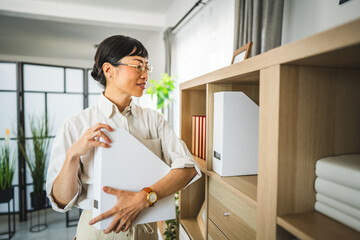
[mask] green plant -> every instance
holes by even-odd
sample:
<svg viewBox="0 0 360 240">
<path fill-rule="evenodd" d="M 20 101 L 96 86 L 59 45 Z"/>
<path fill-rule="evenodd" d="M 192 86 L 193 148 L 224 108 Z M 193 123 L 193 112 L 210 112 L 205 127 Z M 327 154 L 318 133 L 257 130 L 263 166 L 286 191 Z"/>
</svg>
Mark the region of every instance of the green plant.
<svg viewBox="0 0 360 240">
<path fill-rule="evenodd" d="M 166 225 L 164 233 L 165 239 L 166 240 L 172 240 L 176 239 L 177 231 L 179 224 L 178 226 L 179 213 L 180 213 L 178 205 L 179 195 L 178 191 L 177 193 L 175 193 L 176 211 L 176 219 L 170 220 L 166 220 L 165 223 Z"/>
<path fill-rule="evenodd" d="M 162 74 L 162 79 L 157 82 L 155 81 L 157 80 L 150 80 L 150 86 L 147 90 L 147 94 L 151 94 L 151 98 L 152 98 L 155 93 L 157 96 L 157 109 L 161 109 L 168 104 L 172 100 L 170 97 L 170 93 L 174 90 L 174 86 L 175 80 L 172 79 L 176 77 L 169 76 L 166 72 Z"/>
<path fill-rule="evenodd" d="M 13 158 L 10 158 L 10 149 L 9 145 L 10 135 L 10 130 L 7 128 L 6 130 L 5 143 L 0 145 L 0 190 L 3 191 L 11 188 L 14 174 L 14 169 Z"/>
<path fill-rule="evenodd" d="M 163 107 L 170 103 L 172 100 L 170 97 L 171 92 L 174 90 L 175 86 L 174 87 L 175 80 L 172 80 L 176 77 L 169 76 L 166 72 L 162 74 L 162 79 L 157 82 L 155 81 L 157 80 L 150 80 L 150 86 L 147 90 L 147 94 L 151 94 L 151 98 L 153 99 L 153 95 L 156 94 L 157 98 L 157 109 L 161 109 L 163 113 Z M 171 240 L 176 239 L 178 224 L 179 208 L 176 203 L 176 219 L 170 220 L 165 221 L 166 226 L 165 228 L 164 235 L 166 240 Z M 178 193 L 177 192 L 175 195 L 175 201 L 177 204 L 179 197 Z"/>
<path fill-rule="evenodd" d="M 46 163 L 48 151 L 50 140 L 48 133 L 49 133 L 49 128 L 46 113 L 45 116 L 41 118 L 34 116 L 30 117 L 30 128 L 32 135 L 32 141 L 33 153 L 31 157 L 27 152 L 25 145 L 25 135 L 23 131 L 20 131 L 19 144 L 20 149 L 22 154 L 25 159 L 30 171 L 33 180 L 34 188 L 34 193 L 39 194 L 43 191 L 44 188 Z"/>
</svg>

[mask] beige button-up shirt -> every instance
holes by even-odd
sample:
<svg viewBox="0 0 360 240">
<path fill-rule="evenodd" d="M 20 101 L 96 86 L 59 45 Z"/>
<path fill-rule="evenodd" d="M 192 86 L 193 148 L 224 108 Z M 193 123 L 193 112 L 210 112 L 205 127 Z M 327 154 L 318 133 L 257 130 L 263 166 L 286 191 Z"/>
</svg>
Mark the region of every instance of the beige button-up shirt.
<svg viewBox="0 0 360 240">
<path fill-rule="evenodd" d="M 80 157 L 80 165 L 78 175 L 78 189 L 77 193 L 64 209 L 59 208 L 55 202 L 51 192 L 54 181 L 62 168 L 66 155 L 67 151 L 79 138 L 87 129 L 98 123 L 103 123 L 108 124 L 113 128 L 122 128 L 126 130 L 151 150 L 173 169 L 195 167 L 197 174 L 187 185 L 189 185 L 201 177 L 201 171 L 183 141 L 178 138 L 172 128 L 158 112 L 147 108 L 143 108 L 131 102 L 129 106 L 121 113 L 116 106 L 102 94 L 101 95 L 98 104 L 88 108 L 67 119 L 58 131 L 53 143 L 47 175 L 46 186 L 47 194 L 52 204 L 52 208 L 56 211 L 61 212 L 65 212 L 76 206 L 82 209 L 87 209 L 92 210 L 93 202 L 93 187 L 94 173 L 93 169 L 94 155 L 94 148 L 86 154 Z"/>
</svg>

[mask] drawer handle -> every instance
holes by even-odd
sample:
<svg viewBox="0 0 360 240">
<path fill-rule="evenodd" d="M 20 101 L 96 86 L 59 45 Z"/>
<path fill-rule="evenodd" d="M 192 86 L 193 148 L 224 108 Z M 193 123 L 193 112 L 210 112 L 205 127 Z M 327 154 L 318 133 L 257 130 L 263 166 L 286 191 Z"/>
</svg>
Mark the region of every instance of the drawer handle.
<svg viewBox="0 0 360 240">
<path fill-rule="evenodd" d="M 230 216 L 230 213 L 223 213 L 224 217 L 226 217 Z"/>
</svg>

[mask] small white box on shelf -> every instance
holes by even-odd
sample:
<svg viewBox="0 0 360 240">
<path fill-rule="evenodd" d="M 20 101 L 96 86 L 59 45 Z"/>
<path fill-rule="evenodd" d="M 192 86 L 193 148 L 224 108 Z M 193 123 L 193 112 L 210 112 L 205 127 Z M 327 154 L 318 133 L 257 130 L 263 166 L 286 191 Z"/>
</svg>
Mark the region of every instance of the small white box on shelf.
<svg viewBox="0 0 360 240">
<path fill-rule="evenodd" d="M 250 175 L 257 174 L 258 164 L 258 137 L 259 115 L 259 109 L 258 105 L 242 92 L 218 92 L 214 94 L 214 109 L 213 132 L 213 162 L 212 164 L 213 170 L 221 176 L 227 176 Z"/>
</svg>

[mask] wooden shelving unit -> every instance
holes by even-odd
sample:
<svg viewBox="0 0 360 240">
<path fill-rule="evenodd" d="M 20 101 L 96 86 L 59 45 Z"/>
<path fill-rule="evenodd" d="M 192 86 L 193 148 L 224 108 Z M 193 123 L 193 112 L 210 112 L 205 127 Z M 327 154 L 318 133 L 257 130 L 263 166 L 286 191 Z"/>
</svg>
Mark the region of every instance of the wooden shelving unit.
<svg viewBox="0 0 360 240">
<path fill-rule="evenodd" d="M 205 160 L 198 157 L 194 155 L 193 156 L 194 160 L 196 161 L 199 166 L 201 171 L 206 174 L 207 174 L 206 166 L 206 162 Z"/>
<path fill-rule="evenodd" d="M 277 219 L 278 224 L 285 229 L 291 233 L 297 236 L 301 239 L 359 239 L 359 233 L 352 229 L 347 227 L 340 223 L 320 213 L 313 211 L 309 212 L 295 214 L 279 217 Z"/>
<path fill-rule="evenodd" d="M 350 229 L 342 224 L 314 211 L 315 197 L 314 183 L 315 179 L 315 163 L 319 158 L 332 155 L 360 152 L 360 19 L 330 30 L 275 49 L 233 65 L 215 71 L 180 84 L 181 94 L 181 137 L 190 150 L 191 144 L 191 115 L 206 115 L 207 127 L 206 151 L 207 161 L 194 157 L 203 172 L 203 178 L 180 192 L 180 216 L 181 222 L 192 239 L 288 239 L 290 234 L 301 239 L 335 239 L 360 239 L 360 233 Z M 258 175 L 253 176 L 221 177 L 212 171 L 213 141 L 213 94 L 220 91 L 241 91 L 259 105 L 259 138 Z M 200 227 L 196 218 L 204 201 L 206 209 L 205 235 L 201 235 Z"/>
<path fill-rule="evenodd" d="M 200 230 L 200 228 L 197 223 L 196 219 L 190 218 L 188 219 L 181 219 L 180 222 L 184 228 L 191 238 L 192 239 L 204 239 Z"/>
<path fill-rule="evenodd" d="M 230 191 L 236 196 L 242 199 L 247 202 L 254 207 L 256 207 L 257 203 L 257 175 L 249 176 L 241 176 L 229 177 L 223 178 L 213 171 L 209 171 L 209 176 L 213 179 L 218 182 L 224 187 Z"/>
</svg>

